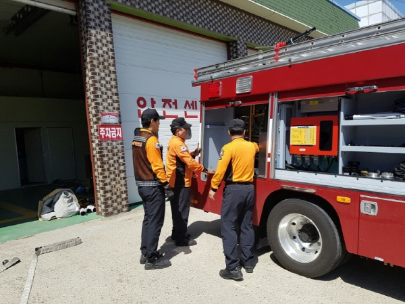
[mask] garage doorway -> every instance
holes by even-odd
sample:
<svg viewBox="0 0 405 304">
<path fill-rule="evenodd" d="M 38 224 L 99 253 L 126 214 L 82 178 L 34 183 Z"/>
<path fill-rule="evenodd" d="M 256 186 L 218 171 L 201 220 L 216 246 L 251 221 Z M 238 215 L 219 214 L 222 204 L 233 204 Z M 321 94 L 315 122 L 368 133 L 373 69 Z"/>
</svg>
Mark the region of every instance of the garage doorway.
<svg viewBox="0 0 405 304">
<path fill-rule="evenodd" d="M 0 5 L 0 86 L 0 136 L 2 143 L 0 148 L 0 209 L 5 216 L 0 217 L 0 226 L 13 225 L 20 221 L 37 221 L 38 201 L 57 188 L 69 188 L 73 190 L 82 185 L 91 190 L 92 173 L 91 166 L 89 171 L 89 161 L 90 149 L 83 77 L 82 72 L 79 28 L 74 3 L 67 1 L 53 0 L 25 1 L 1 0 Z"/>
</svg>

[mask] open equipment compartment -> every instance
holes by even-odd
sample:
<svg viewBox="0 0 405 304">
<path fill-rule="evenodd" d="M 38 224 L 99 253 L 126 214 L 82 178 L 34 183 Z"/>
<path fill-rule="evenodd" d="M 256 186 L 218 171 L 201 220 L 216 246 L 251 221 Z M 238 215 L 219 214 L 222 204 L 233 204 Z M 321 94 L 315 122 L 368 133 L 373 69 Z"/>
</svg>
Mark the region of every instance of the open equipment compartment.
<svg viewBox="0 0 405 304">
<path fill-rule="evenodd" d="M 278 126 L 275 168 L 275 175 L 276 179 L 297 180 L 317 184 L 341 187 L 393 194 L 404 194 L 403 179 L 394 176 L 394 168 L 405 161 L 405 113 L 395 110 L 394 105 L 395 101 L 402 100 L 405 104 L 405 91 L 393 91 L 373 93 L 349 95 L 282 102 L 278 106 Z M 325 127 L 322 131 L 322 122 L 327 122 Z M 328 151 L 322 151 L 326 145 Z M 321 139 L 323 135 L 323 145 Z"/>
<path fill-rule="evenodd" d="M 308 100 L 300 100 L 280 103 L 278 107 L 278 131 L 279 129 L 276 152 L 276 169 L 320 172 L 337 173 L 339 128 L 339 114 L 338 110 L 339 102 L 338 97 L 332 98 L 315 98 Z"/>
<path fill-rule="evenodd" d="M 238 107 L 232 107 L 204 108 L 205 113 L 203 121 L 202 138 L 204 147 L 208 147 L 208 149 L 203 149 L 202 156 L 202 162 L 205 167 L 212 169 L 216 169 L 217 164 L 222 146 L 232 141 L 228 135 L 229 123 L 234 118 L 244 120 L 246 132 L 245 135 L 245 140 L 256 142 L 259 146 L 259 152 L 255 158 L 255 176 L 265 178 L 266 176 L 268 129 L 269 115 L 269 107 L 268 103 L 263 103 L 251 105 L 243 105 L 243 101 Z"/>
<path fill-rule="evenodd" d="M 395 167 L 402 161 L 405 161 L 405 113 L 396 112 L 393 107 L 396 100 L 405 99 L 405 91 L 390 92 L 353 95 L 351 99 L 347 98 L 342 98 L 341 125 L 340 129 L 341 137 L 340 148 L 341 152 L 340 161 L 341 165 L 339 174 L 343 174 L 342 169 L 350 166 L 350 162 L 359 162 L 361 171 L 368 172 L 393 172 Z"/>
</svg>

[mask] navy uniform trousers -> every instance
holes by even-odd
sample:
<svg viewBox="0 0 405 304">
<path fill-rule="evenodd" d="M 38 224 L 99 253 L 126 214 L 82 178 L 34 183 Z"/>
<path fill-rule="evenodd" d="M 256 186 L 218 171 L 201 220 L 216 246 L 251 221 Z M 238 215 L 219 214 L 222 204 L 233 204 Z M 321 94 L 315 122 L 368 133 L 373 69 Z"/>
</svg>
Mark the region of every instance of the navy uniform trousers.
<svg viewBox="0 0 405 304">
<path fill-rule="evenodd" d="M 157 257 L 157 248 L 162 226 L 164 222 L 165 208 L 165 194 L 163 186 L 139 186 L 138 191 L 143 201 L 144 215 L 141 238 L 141 248 L 142 255 L 146 256 L 148 260 L 152 260 Z"/>
<path fill-rule="evenodd" d="M 224 188 L 221 212 L 221 229 L 226 266 L 227 270 L 232 270 L 242 264 L 245 266 L 254 266 L 254 258 L 253 249 L 255 237 L 252 221 L 252 217 L 254 204 L 254 188 L 253 184 L 229 184 Z M 237 224 L 240 228 L 239 245 L 240 245 L 241 255 L 239 260 L 237 247 L 238 237 L 236 230 Z"/>
<path fill-rule="evenodd" d="M 174 195 L 170 202 L 172 214 L 173 226 L 173 230 L 172 234 L 174 239 L 177 241 L 182 241 L 186 239 L 189 214 L 190 210 L 190 199 L 191 187 L 173 187 Z"/>
</svg>

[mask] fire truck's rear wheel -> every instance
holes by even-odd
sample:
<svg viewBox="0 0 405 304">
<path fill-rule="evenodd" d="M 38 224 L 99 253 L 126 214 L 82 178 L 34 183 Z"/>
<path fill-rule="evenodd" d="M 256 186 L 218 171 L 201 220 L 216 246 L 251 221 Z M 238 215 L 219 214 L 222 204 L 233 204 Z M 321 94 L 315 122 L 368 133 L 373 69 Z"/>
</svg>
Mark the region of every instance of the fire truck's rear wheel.
<svg viewBox="0 0 405 304">
<path fill-rule="evenodd" d="M 345 250 L 342 244 L 340 235 L 334 223 L 327 213 L 318 206 L 310 202 L 298 199 L 288 199 L 281 202 L 273 208 L 268 218 L 267 225 L 267 233 L 269 242 L 275 256 L 280 263 L 288 270 L 301 275 L 312 278 L 324 275 L 332 270 L 339 265 L 343 258 Z"/>
</svg>

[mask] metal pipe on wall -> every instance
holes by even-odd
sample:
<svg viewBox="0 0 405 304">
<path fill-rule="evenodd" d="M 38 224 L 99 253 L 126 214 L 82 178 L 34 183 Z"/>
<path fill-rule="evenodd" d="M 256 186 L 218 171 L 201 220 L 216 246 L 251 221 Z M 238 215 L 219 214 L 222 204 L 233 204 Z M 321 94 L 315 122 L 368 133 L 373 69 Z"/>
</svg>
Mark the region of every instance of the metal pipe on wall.
<svg viewBox="0 0 405 304">
<path fill-rule="evenodd" d="M 28 5 L 45 9 L 58 12 L 67 14 L 72 15 L 76 15 L 76 11 L 49 4 L 44 3 L 33 0 L 13 0 L 14 2 L 18 2 L 23 3 Z"/>
</svg>

